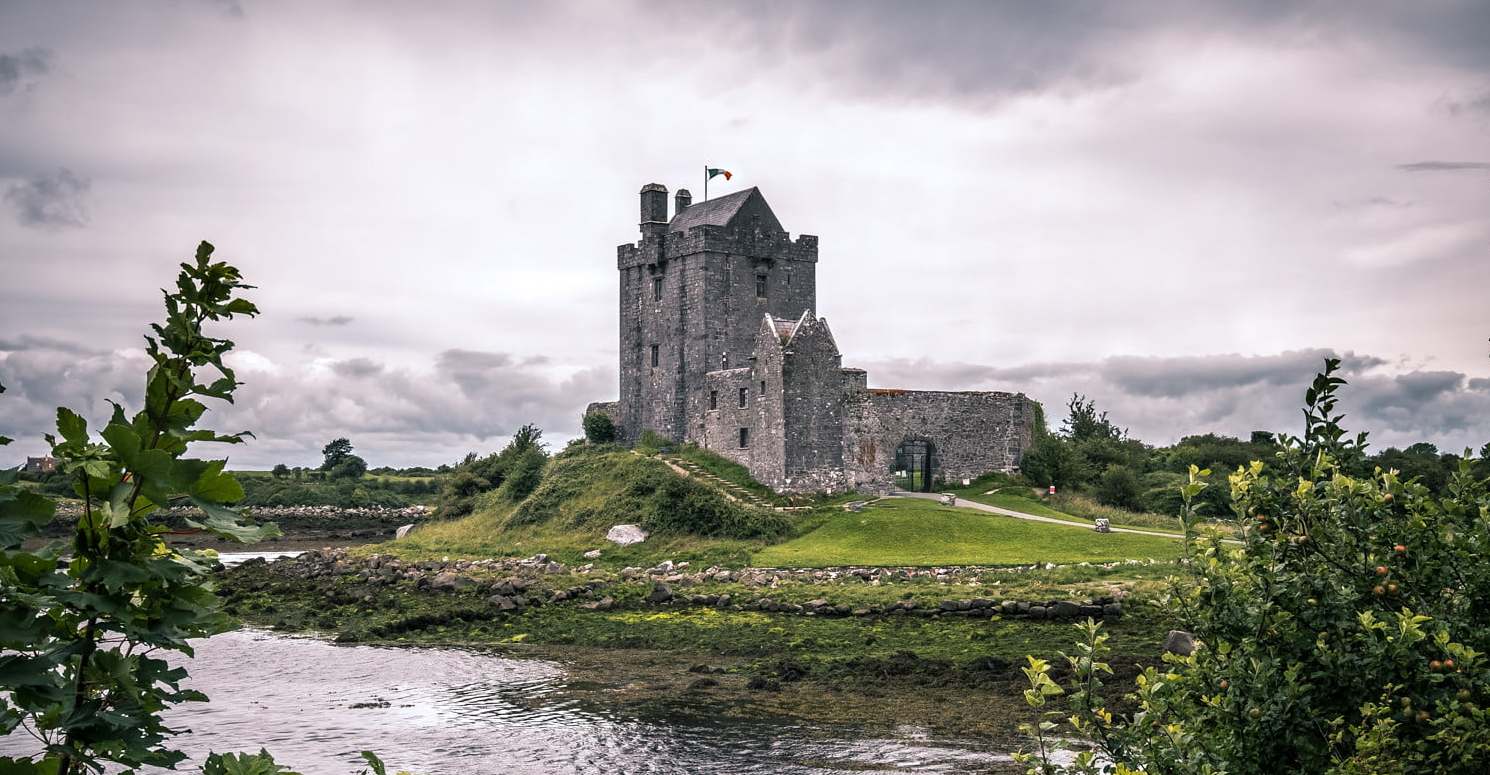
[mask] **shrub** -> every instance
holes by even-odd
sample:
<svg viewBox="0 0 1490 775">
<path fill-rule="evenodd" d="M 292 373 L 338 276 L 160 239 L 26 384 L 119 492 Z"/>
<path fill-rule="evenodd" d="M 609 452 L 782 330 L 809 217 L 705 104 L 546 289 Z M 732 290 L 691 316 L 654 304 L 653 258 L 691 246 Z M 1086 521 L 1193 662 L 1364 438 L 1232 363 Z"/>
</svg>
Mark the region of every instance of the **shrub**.
<svg viewBox="0 0 1490 775">
<path fill-rule="evenodd" d="M 646 429 L 639 437 L 635 445 L 636 449 L 645 454 L 655 454 L 672 450 L 674 446 L 673 442 L 651 429 Z"/>
<path fill-rule="evenodd" d="M 476 495 L 501 488 L 511 474 L 521 469 L 525 480 L 510 487 L 509 494 L 521 493 L 512 500 L 520 500 L 535 488 L 547 455 L 541 441 L 542 431 L 532 424 L 520 427 L 509 443 L 499 452 L 481 458 L 469 453 L 451 476 L 447 477 L 436 503 L 436 515 L 442 517 L 456 517 L 471 513 L 476 507 Z"/>
<path fill-rule="evenodd" d="M 1031 773 L 1098 772 L 1095 755 L 1081 754 L 1070 768 L 1053 765 L 1046 754 L 1059 716 L 1123 772 L 1330 773 L 1479 773 L 1490 755 L 1490 607 L 1490 496 L 1470 461 L 1462 461 L 1441 497 L 1387 469 L 1360 478 L 1347 472 L 1364 460 L 1365 435 L 1346 437 L 1335 411 L 1338 360 L 1330 359 L 1306 394 L 1306 428 L 1301 438 L 1286 438 L 1272 467 L 1255 461 L 1229 476 L 1232 504 L 1245 523 L 1239 546 L 1197 529 L 1196 501 L 1210 472 L 1193 468 L 1183 489 L 1188 578 L 1175 581 L 1167 607 L 1195 636 L 1197 647 L 1189 657 L 1166 656 L 1163 668 L 1149 668 L 1138 678 L 1135 713 L 1120 717 L 1106 708 L 1100 691 L 1106 640 L 1097 623 L 1082 625 L 1083 638 L 1070 660 L 1070 713 L 1047 713 L 1044 722 L 1026 727 L 1043 752 L 1024 757 Z M 1030 658 L 1026 699 L 1037 708 L 1064 690 L 1053 682 L 1048 663 Z"/>
<path fill-rule="evenodd" d="M 1129 467 L 1121 465 L 1112 465 L 1103 473 L 1099 480 L 1096 495 L 1098 501 L 1106 505 L 1137 511 L 1143 510 L 1139 479 Z"/>
<path fill-rule="evenodd" d="M 367 468 L 366 461 L 356 455 L 347 455 L 332 467 L 328 472 L 329 477 L 333 479 L 360 479 L 365 475 Z"/>
<path fill-rule="evenodd" d="M 498 490 L 500 497 L 509 502 L 515 503 L 521 501 L 534 491 L 541 482 L 548 459 L 541 449 L 530 447 L 517 456 L 513 461 L 501 486 Z"/>
<path fill-rule="evenodd" d="M 1039 486 L 1055 485 L 1059 489 L 1071 487 L 1085 478 L 1085 466 L 1083 460 L 1070 441 L 1054 435 L 1047 435 L 1037 440 L 1021 459 L 1021 474 Z"/>
<path fill-rule="evenodd" d="M 585 437 L 589 442 L 598 444 L 615 442 L 617 438 L 617 428 L 609 415 L 601 412 L 589 412 L 582 418 L 582 425 Z"/>
<path fill-rule="evenodd" d="M 566 451 L 553 459 L 537 489 L 508 516 L 507 525 L 549 524 L 566 529 L 604 530 L 619 523 L 638 523 L 650 532 L 737 538 L 767 537 L 785 534 L 789 522 L 776 511 L 748 507 L 728 500 L 716 489 L 676 474 L 664 463 L 632 454 L 616 447 L 591 445 Z"/>
</svg>

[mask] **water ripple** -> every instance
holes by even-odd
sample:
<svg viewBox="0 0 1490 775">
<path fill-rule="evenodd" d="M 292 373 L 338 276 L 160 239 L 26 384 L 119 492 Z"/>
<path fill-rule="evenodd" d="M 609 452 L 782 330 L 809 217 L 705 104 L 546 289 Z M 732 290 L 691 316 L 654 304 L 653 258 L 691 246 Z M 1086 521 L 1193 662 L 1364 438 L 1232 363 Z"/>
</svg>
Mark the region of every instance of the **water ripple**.
<svg viewBox="0 0 1490 775">
<path fill-rule="evenodd" d="M 209 751 L 271 749 L 279 760 L 309 774 L 357 772 L 361 747 L 375 750 L 392 765 L 426 775 L 589 773 L 738 773 L 742 775 L 820 775 L 867 770 L 924 773 L 989 772 L 1008 765 L 1009 757 L 955 741 L 938 741 L 912 729 L 888 739 L 858 739 L 851 730 L 812 727 L 784 720 L 739 720 L 684 706 L 663 718 L 635 719 L 558 696 L 566 677 L 560 666 L 541 661 L 509 659 L 469 650 L 331 645 L 325 641 L 242 630 L 197 643 L 197 656 L 188 662 L 192 686 L 210 694 L 212 702 L 173 709 L 167 722 L 192 731 L 178 742 L 195 758 Z M 35 741 L 14 735 L 0 740 L 0 754 L 34 752 Z"/>
</svg>

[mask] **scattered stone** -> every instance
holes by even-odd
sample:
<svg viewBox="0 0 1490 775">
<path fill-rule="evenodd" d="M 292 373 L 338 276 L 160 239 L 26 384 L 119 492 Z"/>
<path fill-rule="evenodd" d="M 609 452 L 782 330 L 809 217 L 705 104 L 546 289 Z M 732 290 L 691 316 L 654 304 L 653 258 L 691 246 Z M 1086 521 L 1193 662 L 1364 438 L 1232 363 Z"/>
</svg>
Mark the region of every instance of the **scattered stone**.
<svg viewBox="0 0 1490 775">
<path fill-rule="evenodd" d="M 611 596 L 606 596 L 596 601 L 581 604 L 577 607 L 584 610 L 601 611 L 607 611 L 612 610 L 615 606 L 615 601 Z"/>
<path fill-rule="evenodd" d="M 631 524 L 614 525 L 607 533 L 606 539 L 621 546 L 625 546 L 645 541 L 649 534 L 637 525 Z"/>
<path fill-rule="evenodd" d="M 1163 645 L 1163 651 L 1187 657 L 1193 653 L 1195 646 L 1194 638 L 1192 634 L 1186 631 L 1178 630 L 1170 630 Z"/>
<path fill-rule="evenodd" d="M 487 598 L 487 602 L 500 611 L 511 611 L 520 608 L 519 599 L 499 594 Z"/>
<path fill-rule="evenodd" d="M 597 559 L 602 555 L 601 550 L 597 549 L 593 549 L 583 553 L 582 558 L 592 560 Z"/>
<path fill-rule="evenodd" d="M 404 538 L 414 529 L 415 525 L 413 524 L 407 524 L 397 528 L 395 532 L 395 540 L 400 540 Z"/>
<path fill-rule="evenodd" d="M 452 571 L 444 571 L 435 576 L 430 582 L 429 586 L 433 589 L 452 591 L 467 588 L 475 583 L 467 578 L 459 575 Z"/>
<path fill-rule="evenodd" d="M 694 680 L 687 685 L 687 690 L 692 691 L 699 691 L 717 687 L 719 686 L 719 682 L 715 679 L 706 677 Z"/>
<path fill-rule="evenodd" d="M 1104 617 L 1111 618 L 1119 618 L 1122 614 L 1122 607 L 1120 603 L 1113 602 L 1102 605 L 1102 613 Z"/>
<path fill-rule="evenodd" d="M 746 684 L 746 689 L 751 690 L 780 691 L 780 683 L 777 679 L 760 676 L 752 676 Z"/>
<path fill-rule="evenodd" d="M 1060 601 L 1047 608 L 1047 612 L 1050 618 L 1057 619 L 1070 619 L 1078 617 L 1081 612 L 1081 608 L 1077 604 L 1067 601 Z"/>
<path fill-rule="evenodd" d="M 648 603 L 659 604 L 669 602 L 675 597 L 670 587 L 666 584 L 661 582 L 656 582 L 646 599 Z"/>
</svg>

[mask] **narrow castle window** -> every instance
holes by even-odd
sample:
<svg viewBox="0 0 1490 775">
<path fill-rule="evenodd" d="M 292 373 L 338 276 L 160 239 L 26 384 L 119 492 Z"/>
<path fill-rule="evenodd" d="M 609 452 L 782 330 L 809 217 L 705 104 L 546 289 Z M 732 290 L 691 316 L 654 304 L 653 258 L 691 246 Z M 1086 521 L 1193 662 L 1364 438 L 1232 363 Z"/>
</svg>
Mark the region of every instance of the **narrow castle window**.
<svg viewBox="0 0 1490 775">
<path fill-rule="evenodd" d="M 756 275 L 756 293 L 758 298 L 766 298 L 767 294 L 767 283 L 768 279 L 767 275 L 761 274 Z"/>
<path fill-rule="evenodd" d="M 763 379 L 760 383 L 760 394 L 763 398 L 766 393 L 766 383 Z"/>
<path fill-rule="evenodd" d="M 739 448 L 743 449 L 748 448 L 749 440 L 749 429 L 743 427 L 739 429 Z"/>
<path fill-rule="evenodd" d="M 662 299 L 663 287 L 663 280 L 661 277 L 653 278 L 653 291 L 654 301 L 659 301 Z"/>
<path fill-rule="evenodd" d="M 744 408 L 747 406 L 748 398 L 748 388 L 742 386 L 738 391 L 738 404 L 739 408 Z"/>
<path fill-rule="evenodd" d="M 650 349 L 650 358 L 652 367 L 658 367 L 659 363 L 659 345 L 653 344 Z"/>
<path fill-rule="evenodd" d="M 711 390 L 709 394 L 709 410 L 717 410 L 718 394 L 718 390 Z"/>
</svg>

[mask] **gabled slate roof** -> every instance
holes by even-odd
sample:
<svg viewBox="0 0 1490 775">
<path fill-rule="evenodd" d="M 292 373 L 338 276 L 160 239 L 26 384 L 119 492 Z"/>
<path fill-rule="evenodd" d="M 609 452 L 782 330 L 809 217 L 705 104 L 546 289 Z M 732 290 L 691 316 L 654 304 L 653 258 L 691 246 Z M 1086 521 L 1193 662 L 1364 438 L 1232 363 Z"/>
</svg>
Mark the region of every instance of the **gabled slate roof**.
<svg viewBox="0 0 1490 775">
<path fill-rule="evenodd" d="M 669 232 L 685 232 L 693 227 L 707 225 L 726 227 L 743 225 L 745 219 L 758 215 L 762 229 L 766 231 L 777 232 L 785 231 L 756 186 L 747 189 L 691 205 L 673 217 L 668 228 Z"/>
</svg>

